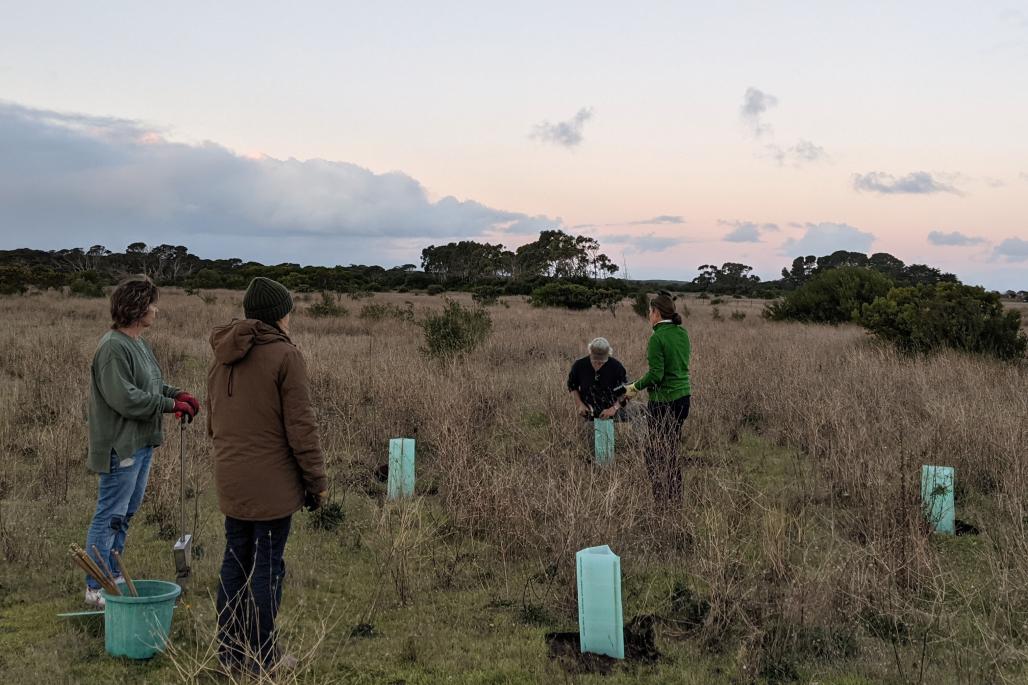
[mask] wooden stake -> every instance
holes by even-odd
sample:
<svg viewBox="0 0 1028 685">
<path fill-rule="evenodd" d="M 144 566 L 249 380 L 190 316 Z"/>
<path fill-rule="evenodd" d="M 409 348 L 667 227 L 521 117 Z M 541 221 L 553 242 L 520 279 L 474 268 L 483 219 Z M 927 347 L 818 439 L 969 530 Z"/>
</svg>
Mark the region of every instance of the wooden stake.
<svg viewBox="0 0 1028 685">
<path fill-rule="evenodd" d="M 126 567 L 125 566 L 121 556 L 117 550 L 112 550 L 112 553 L 121 570 L 123 576 L 130 592 L 133 597 L 139 597 L 138 593 L 130 575 Z"/>
</svg>

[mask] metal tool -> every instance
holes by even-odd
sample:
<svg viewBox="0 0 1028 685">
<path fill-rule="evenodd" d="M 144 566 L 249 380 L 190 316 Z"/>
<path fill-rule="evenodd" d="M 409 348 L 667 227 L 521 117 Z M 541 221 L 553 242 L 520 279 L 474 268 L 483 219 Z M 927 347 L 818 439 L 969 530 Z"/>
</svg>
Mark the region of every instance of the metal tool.
<svg viewBox="0 0 1028 685">
<path fill-rule="evenodd" d="M 185 590 L 191 575 L 191 564 L 193 535 L 186 532 L 186 515 L 185 502 L 186 480 L 186 431 L 187 417 L 183 415 L 180 425 L 180 537 L 175 543 L 173 549 L 177 583 Z"/>
</svg>

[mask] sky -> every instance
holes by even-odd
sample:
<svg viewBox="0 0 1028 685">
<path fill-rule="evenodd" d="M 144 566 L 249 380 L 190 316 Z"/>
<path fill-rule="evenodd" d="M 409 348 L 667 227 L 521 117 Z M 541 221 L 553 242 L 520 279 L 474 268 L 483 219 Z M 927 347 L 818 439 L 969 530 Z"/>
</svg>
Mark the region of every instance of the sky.
<svg viewBox="0 0 1028 685">
<path fill-rule="evenodd" d="M 593 236 L 631 278 L 692 279 L 700 264 L 742 261 L 768 279 L 798 256 L 844 250 L 891 253 L 907 262 L 925 262 L 992 289 L 1028 288 L 1028 2 L 646 2 L 637 7 L 611 2 L 341 2 L 97 3 L 0 0 L 0 248 L 54 249 L 101 244 L 119 251 L 132 242 L 184 244 L 201 257 L 331 265 L 419 263 L 421 248 L 464 238 L 519 246 L 550 227 Z"/>
</svg>

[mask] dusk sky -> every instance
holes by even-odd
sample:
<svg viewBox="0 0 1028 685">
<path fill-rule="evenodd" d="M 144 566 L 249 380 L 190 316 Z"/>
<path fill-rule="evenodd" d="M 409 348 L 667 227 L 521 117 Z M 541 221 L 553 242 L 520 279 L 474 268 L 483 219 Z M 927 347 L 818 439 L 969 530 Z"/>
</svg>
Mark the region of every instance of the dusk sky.
<svg viewBox="0 0 1028 685">
<path fill-rule="evenodd" d="M 518 246 L 548 227 L 592 235 L 632 277 L 692 279 L 699 264 L 743 261 L 772 278 L 796 256 L 845 249 L 892 254 L 952 271 L 965 281 L 998 289 L 1028 289 L 1028 2 L 665 2 L 389 3 L 337 2 L 270 3 L 0 2 L 0 248 L 56 248 L 102 244 L 119 251 L 132 242 L 185 244 L 198 255 L 310 264 L 418 263 L 421 247 L 462 238 Z"/>
</svg>

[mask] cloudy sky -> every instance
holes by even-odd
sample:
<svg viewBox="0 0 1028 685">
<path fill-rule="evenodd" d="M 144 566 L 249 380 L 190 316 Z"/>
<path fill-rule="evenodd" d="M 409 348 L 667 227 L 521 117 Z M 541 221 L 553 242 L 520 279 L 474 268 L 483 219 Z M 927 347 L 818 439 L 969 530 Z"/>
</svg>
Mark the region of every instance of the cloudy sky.
<svg viewBox="0 0 1028 685">
<path fill-rule="evenodd" d="M 340 2 L 268 3 L 0 2 L 0 248 L 104 245 L 119 250 L 132 241 L 184 244 L 202 256 L 329 264 L 418 262 L 421 247 L 463 237 L 518 245 L 551 226 L 595 236 L 632 277 L 693 278 L 700 263 L 743 261 L 772 277 L 795 256 L 843 249 L 886 252 L 953 271 L 965 280 L 997 288 L 1028 287 L 1028 2 L 1006 2 L 696 3 L 531 2 Z"/>
</svg>

